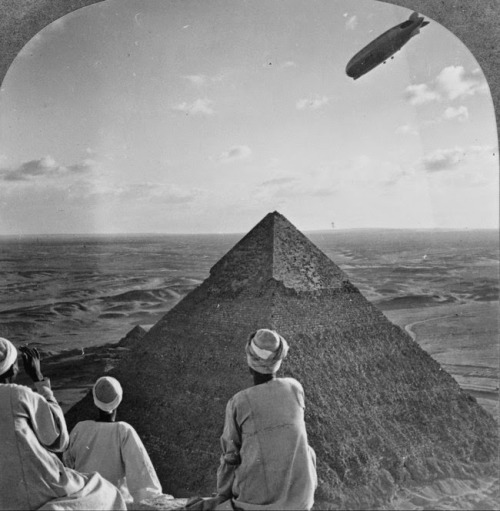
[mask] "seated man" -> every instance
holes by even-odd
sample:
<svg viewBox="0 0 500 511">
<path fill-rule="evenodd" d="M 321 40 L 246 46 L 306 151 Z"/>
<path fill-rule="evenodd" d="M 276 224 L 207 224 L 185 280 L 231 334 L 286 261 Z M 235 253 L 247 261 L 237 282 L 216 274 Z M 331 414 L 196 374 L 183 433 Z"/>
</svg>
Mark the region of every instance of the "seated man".
<svg viewBox="0 0 500 511">
<path fill-rule="evenodd" d="M 126 510 L 126 506 L 118 489 L 97 474 L 81 474 L 65 467 L 54 453 L 63 451 L 68 443 L 68 434 L 63 413 L 52 393 L 49 380 L 44 378 L 41 371 L 39 355 L 37 349 L 21 348 L 25 370 L 35 384 L 38 394 L 27 387 L 13 384 L 18 373 L 17 350 L 11 342 L 0 337 L 0 509 L 15 509 L 74 510 L 79 509 Z"/>
<path fill-rule="evenodd" d="M 123 394 L 121 384 L 113 377 L 101 377 L 96 382 L 93 388 L 94 403 L 99 410 L 99 417 L 97 421 L 91 420 L 82 421 L 75 426 L 70 435 L 69 449 L 63 454 L 63 461 L 68 466 L 82 472 L 98 471 L 103 477 L 119 488 L 128 506 L 138 503 L 144 499 L 161 495 L 162 489 L 154 468 L 143 444 L 134 428 L 125 422 L 115 422 L 118 407 L 121 402 Z"/>
<path fill-rule="evenodd" d="M 304 415 L 304 394 L 301 384 L 293 378 L 276 378 L 276 373 L 288 351 L 288 343 L 273 330 L 261 329 L 251 335 L 246 345 L 247 362 L 254 380 L 254 386 L 239 392 L 230 399 L 226 408 L 225 424 L 221 440 L 223 454 L 217 476 L 217 504 L 232 498 L 229 504 L 239 509 L 311 509 L 314 502 L 314 493 L 317 485 L 315 453 L 308 444 Z"/>
</svg>

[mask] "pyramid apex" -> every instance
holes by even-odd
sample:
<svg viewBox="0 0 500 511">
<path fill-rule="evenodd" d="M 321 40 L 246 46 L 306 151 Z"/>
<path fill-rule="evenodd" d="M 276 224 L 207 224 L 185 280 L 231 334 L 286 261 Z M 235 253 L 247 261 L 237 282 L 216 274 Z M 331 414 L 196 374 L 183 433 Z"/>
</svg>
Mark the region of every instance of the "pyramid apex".
<svg viewBox="0 0 500 511">
<path fill-rule="evenodd" d="M 275 210 L 275 211 L 270 212 L 264 216 L 264 217 L 257 225 L 261 224 L 259 223 L 264 223 L 270 220 L 281 219 L 287 220 L 288 221 L 282 214 Z"/>
<path fill-rule="evenodd" d="M 271 279 L 282 283 L 285 287 L 299 291 L 316 291 L 322 289 L 341 288 L 349 279 L 338 266 L 334 263 L 287 219 L 277 211 L 269 213 L 217 263 L 210 270 L 210 279 L 217 281 L 216 288 L 234 291 L 241 289 L 260 288 L 268 283 Z"/>
</svg>

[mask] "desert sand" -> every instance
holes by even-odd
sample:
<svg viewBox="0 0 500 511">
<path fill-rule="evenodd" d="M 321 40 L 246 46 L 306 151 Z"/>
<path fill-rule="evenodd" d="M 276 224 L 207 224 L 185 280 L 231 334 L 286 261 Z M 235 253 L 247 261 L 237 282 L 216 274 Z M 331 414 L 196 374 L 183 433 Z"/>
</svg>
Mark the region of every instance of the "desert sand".
<svg viewBox="0 0 500 511">
<path fill-rule="evenodd" d="M 405 329 L 420 346 L 433 356 L 457 381 L 469 394 L 473 395 L 482 406 L 500 423 L 500 418 L 498 378 L 499 345 L 491 346 L 491 339 L 498 339 L 498 317 L 499 301 L 484 302 L 470 301 L 464 303 L 443 305 L 432 307 L 398 309 L 383 312 L 392 322 Z M 477 377 L 479 367 L 483 376 L 486 368 L 491 368 L 491 378 Z M 474 347 L 474 359 L 466 359 Z"/>
</svg>

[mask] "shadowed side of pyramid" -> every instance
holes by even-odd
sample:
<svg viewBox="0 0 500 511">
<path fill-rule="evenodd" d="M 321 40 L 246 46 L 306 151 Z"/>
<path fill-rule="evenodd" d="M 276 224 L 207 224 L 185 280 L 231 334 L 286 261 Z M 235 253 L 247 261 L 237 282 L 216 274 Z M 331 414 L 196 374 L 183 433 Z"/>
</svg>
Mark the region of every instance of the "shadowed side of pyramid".
<svg viewBox="0 0 500 511">
<path fill-rule="evenodd" d="M 276 328 L 292 346 L 283 367 L 283 375 L 296 377 L 304 386 L 306 397 L 306 420 L 310 442 L 317 452 L 319 483 L 316 500 L 343 507 L 375 506 L 387 499 L 395 485 L 434 477 L 464 464 L 493 461 L 498 440 L 495 422 L 446 372 L 401 329 L 395 326 L 354 287 L 343 272 L 278 212 L 270 213 L 213 267 L 208 278 L 167 313 L 132 350 L 113 373 L 122 383 L 125 392 L 119 416 L 135 426 L 143 438 L 166 492 L 181 496 L 214 492 L 220 452 L 219 443 L 227 400 L 236 392 L 252 384 L 243 351 L 247 337 L 258 328 Z M 70 425 L 90 413 L 91 401 L 89 397 L 68 412 Z"/>
</svg>

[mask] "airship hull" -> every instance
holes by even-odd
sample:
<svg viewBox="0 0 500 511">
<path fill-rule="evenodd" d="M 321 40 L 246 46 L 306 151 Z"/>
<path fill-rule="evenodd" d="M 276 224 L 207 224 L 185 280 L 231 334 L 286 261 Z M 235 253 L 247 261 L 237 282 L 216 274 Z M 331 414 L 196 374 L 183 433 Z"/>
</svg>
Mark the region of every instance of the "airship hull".
<svg viewBox="0 0 500 511">
<path fill-rule="evenodd" d="M 419 33 L 419 28 L 429 24 L 415 13 L 413 13 L 408 20 L 388 30 L 379 36 L 357 53 L 348 63 L 346 67 L 346 74 L 355 80 L 362 76 L 388 59 L 398 51 L 414 36 Z"/>
</svg>

